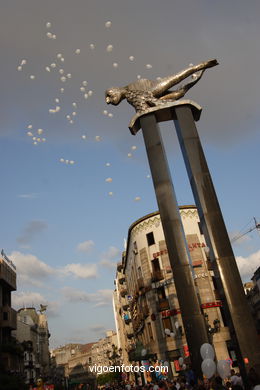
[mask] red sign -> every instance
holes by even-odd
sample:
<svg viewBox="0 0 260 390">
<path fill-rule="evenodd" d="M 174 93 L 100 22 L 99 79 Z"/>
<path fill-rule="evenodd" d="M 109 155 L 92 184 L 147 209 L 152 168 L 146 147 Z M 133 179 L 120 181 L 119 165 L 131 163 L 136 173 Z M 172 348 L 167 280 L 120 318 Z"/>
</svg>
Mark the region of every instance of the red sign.
<svg viewBox="0 0 260 390">
<path fill-rule="evenodd" d="M 153 258 L 157 258 L 159 256 L 166 254 L 168 254 L 168 251 L 169 250 L 165 249 L 158 252 L 154 253 L 153 254 Z"/>
<path fill-rule="evenodd" d="M 180 309 L 173 309 L 169 310 L 165 310 L 161 312 L 161 317 L 163 318 L 171 316 L 176 316 L 174 315 L 180 314 Z"/>
<path fill-rule="evenodd" d="M 184 345 L 183 348 L 185 358 L 186 357 L 190 356 L 189 349 L 188 350 L 188 345 Z"/>
<path fill-rule="evenodd" d="M 202 304 L 201 303 L 201 308 L 203 309 L 215 307 L 222 307 L 222 302 L 218 301 L 219 302 L 210 302 Z"/>
<path fill-rule="evenodd" d="M 195 243 L 188 244 L 189 251 L 192 251 L 197 248 L 202 248 L 206 247 L 206 244 L 204 243 L 197 242 Z M 153 253 L 153 257 L 154 259 L 162 255 L 167 254 L 168 254 L 168 250 L 166 249 L 159 251 L 155 253 Z"/>
</svg>

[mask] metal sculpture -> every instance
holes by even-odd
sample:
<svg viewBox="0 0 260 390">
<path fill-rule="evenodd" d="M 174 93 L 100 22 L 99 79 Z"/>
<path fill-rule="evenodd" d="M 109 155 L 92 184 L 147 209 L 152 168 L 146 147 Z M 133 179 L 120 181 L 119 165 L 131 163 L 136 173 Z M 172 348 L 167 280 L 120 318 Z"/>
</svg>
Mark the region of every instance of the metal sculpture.
<svg viewBox="0 0 260 390">
<path fill-rule="evenodd" d="M 206 61 L 197 65 L 193 65 L 182 71 L 174 75 L 157 80 L 141 79 L 124 87 L 114 87 L 106 90 L 105 95 L 107 104 L 118 105 L 125 98 L 135 109 L 137 113 L 142 114 L 149 112 L 152 107 L 162 106 L 166 103 L 175 101 L 183 97 L 191 87 L 193 87 L 201 78 L 206 69 L 218 65 L 217 59 Z M 190 76 L 192 76 L 193 80 L 175 90 L 170 91 L 171 88 L 185 79 Z"/>
</svg>

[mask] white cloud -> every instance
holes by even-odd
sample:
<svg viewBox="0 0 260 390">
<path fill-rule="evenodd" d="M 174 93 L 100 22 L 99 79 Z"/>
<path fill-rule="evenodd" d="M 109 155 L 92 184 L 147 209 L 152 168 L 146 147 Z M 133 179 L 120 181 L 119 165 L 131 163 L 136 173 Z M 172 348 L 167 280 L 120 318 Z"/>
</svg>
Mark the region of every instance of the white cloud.
<svg viewBox="0 0 260 390">
<path fill-rule="evenodd" d="M 77 278 L 83 279 L 96 278 L 97 276 L 97 268 L 96 264 L 87 264 L 71 263 L 73 264 L 68 264 L 59 271 L 66 276 L 72 275 Z"/>
<path fill-rule="evenodd" d="M 77 251 L 86 253 L 90 252 L 93 248 L 94 246 L 94 242 L 92 240 L 88 240 L 83 242 L 77 245 Z"/>
<path fill-rule="evenodd" d="M 30 199 L 33 199 L 37 197 L 38 194 L 34 193 L 29 193 L 27 194 L 20 194 L 19 193 L 18 198 Z"/>
<path fill-rule="evenodd" d="M 70 287 L 64 287 L 61 291 L 64 297 L 70 302 L 89 302 L 94 303 L 95 307 L 111 305 L 112 303 L 112 298 L 113 290 L 106 289 L 102 290 L 99 290 L 95 293 L 88 293 L 82 290 L 77 289 Z"/>
<path fill-rule="evenodd" d="M 46 313 L 48 318 L 56 317 L 58 315 L 60 303 L 59 302 L 53 301 L 51 302 L 46 299 L 43 295 L 37 292 L 14 292 L 12 295 L 12 306 L 17 310 L 28 307 L 34 307 L 37 311 L 40 307 L 40 304 L 47 305 L 47 308 Z"/>
<path fill-rule="evenodd" d="M 252 254 L 247 257 L 238 256 L 236 259 L 241 277 L 243 281 L 247 281 L 250 280 L 253 275 L 254 271 L 259 267 L 260 263 L 260 250 Z"/>
<path fill-rule="evenodd" d="M 41 303 L 42 304 L 46 304 L 46 299 L 40 293 L 34 292 L 14 292 L 12 295 L 12 307 L 13 305 L 15 309 L 18 309 L 26 307 L 39 307 Z"/>
<path fill-rule="evenodd" d="M 120 250 L 118 248 L 111 246 L 110 246 L 107 251 L 103 253 L 101 257 L 100 264 L 104 266 L 105 267 L 115 270 L 117 262 L 118 261 L 113 261 L 113 260 L 118 258 L 120 254 Z"/>
<path fill-rule="evenodd" d="M 40 260 L 34 255 L 30 254 L 25 254 L 18 251 L 13 251 L 9 256 L 16 266 L 17 272 L 18 283 L 24 284 L 28 284 L 36 286 L 42 286 L 42 280 L 47 278 L 51 275 L 55 273 L 55 270 Z"/>
</svg>

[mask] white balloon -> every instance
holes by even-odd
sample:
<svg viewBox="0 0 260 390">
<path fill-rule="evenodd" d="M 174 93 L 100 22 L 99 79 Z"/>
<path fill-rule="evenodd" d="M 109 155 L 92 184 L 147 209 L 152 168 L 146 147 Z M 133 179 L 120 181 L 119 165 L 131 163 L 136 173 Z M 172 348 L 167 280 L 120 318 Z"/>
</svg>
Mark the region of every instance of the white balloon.
<svg viewBox="0 0 260 390">
<path fill-rule="evenodd" d="M 81 49 L 80 51 L 80 49 L 76 49 L 75 52 L 75 54 L 80 54 Z"/>
<path fill-rule="evenodd" d="M 118 63 L 114 62 L 113 65 L 114 68 L 117 68 L 118 67 Z"/>
<path fill-rule="evenodd" d="M 88 137 L 86 135 L 82 135 L 81 137 L 82 139 L 86 139 Z"/>
<path fill-rule="evenodd" d="M 62 158 L 60 158 L 60 162 L 63 162 L 66 161 Z"/>
<path fill-rule="evenodd" d="M 22 66 L 18 66 L 17 69 L 18 71 L 22 71 Z"/>
<path fill-rule="evenodd" d="M 98 141 L 102 140 L 101 139 L 101 137 L 99 136 L 95 136 L 95 140 Z"/>
<path fill-rule="evenodd" d="M 80 91 L 83 92 L 85 92 L 85 87 L 80 87 Z"/>
<path fill-rule="evenodd" d="M 58 53 L 57 56 L 57 58 L 61 59 L 62 58 L 62 54 L 60 53 Z"/>
<path fill-rule="evenodd" d="M 104 181 L 108 182 L 112 182 L 112 178 L 108 178 Z"/>
<path fill-rule="evenodd" d="M 170 335 L 171 332 L 170 329 L 166 328 L 165 330 L 165 334 Z"/>
<path fill-rule="evenodd" d="M 83 86 L 87 86 L 88 83 L 85 79 L 82 83 Z"/>
<path fill-rule="evenodd" d="M 111 27 L 112 24 L 111 21 L 107 21 L 105 24 L 106 29 L 107 28 Z"/>
<path fill-rule="evenodd" d="M 52 33 L 51 32 L 47 32 L 46 35 L 50 40 L 52 37 Z"/>
<path fill-rule="evenodd" d="M 52 36 L 52 39 L 56 40 L 54 39 L 56 39 L 56 35 L 54 33 Z"/>
<path fill-rule="evenodd" d="M 143 356 L 145 356 L 147 352 L 147 350 L 146 349 L 142 349 L 141 354 Z"/>
<path fill-rule="evenodd" d="M 90 44 L 90 47 L 92 50 L 95 49 L 95 45 L 94 44 Z"/>
<path fill-rule="evenodd" d="M 184 362 L 183 356 L 182 358 L 181 356 L 178 360 L 179 364 L 182 366 Z"/>
<path fill-rule="evenodd" d="M 109 44 L 106 49 L 107 52 L 112 52 L 113 48 L 113 45 L 111 44 Z"/>
<path fill-rule="evenodd" d="M 215 374 L 216 370 L 216 365 L 214 361 L 211 359 L 208 358 L 204 359 L 201 365 L 201 368 L 203 373 L 208 379 L 212 377 Z"/>
<path fill-rule="evenodd" d="M 34 75 L 30 75 L 30 79 L 33 80 L 35 79 L 35 76 Z"/>
<path fill-rule="evenodd" d="M 175 337 L 175 333 L 173 332 L 171 332 L 170 335 L 173 339 Z"/>
<path fill-rule="evenodd" d="M 28 131 L 27 134 L 29 136 L 33 136 L 32 132 Z"/>
<path fill-rule="evenodd" d="M 132 146 L 131 148 L 132 150 L 136 150 L 138 148 L 136 146 Z"/>
<path fill-rule="evenodd" d="M 55 98 L 55 102 L 58 103 L 59 103 L 59 98 Z"/>
<path fill-rule="evenodd" d="M 107 193 L 111 196 L 113 195 L 113 192 L 111 192 Z"/>
<path fill-rule="evenodd" d="M 56 63 L 52 63 L 50 66 L 52 67 L 50 68 L 55 68 L 56 67 Z"/>
<path fill-rule="evenodd" d="M 25 60 L 24 58 L 21 62 L 21 65 L 25 65 L 27 62 L 26 58 Z"/>
<path fill-rule="evenodd" d="M 38 129 L 37 132 L 40 136 L 43 132 L 43 129 Z"/>
<path fill-rule="evenodd" d="M 63 93 L 64 92 L 64 88 L 60 88 L 60 92 Z"/>
<path fill-rule="evenodd" d="M 230 376 L 231 372 L 230 371 L 230 363 L 228 361 L 224 360 L 219 360 L 217 364 L 217 370 L 222 379 L 224 379 Z"/>
<path fill-rule="evenodd" d="M 49 22 L 46 23 L 46 28 L 51 28 L 51 23 Z"/>
<path fill-rule="evenodd" d="M 31 124 L 27 126 L 28 129 L 32 129 L 32 125 Z"/>
<path fill-rule="evenodd" d="M 183 364 L 182 367 L 183 370 L 187 369 L 186 368 L 186 364 Z"/>
<path fill-rule="evenodd" d="M 85 99 L 88 99 L 88 95 L 89 97 L 88 93 L 85 93 L 84 96 Z"/>
<path fill-rule="evenodd" d="M 62 62 L 64 62 L 64 58 L 63 57 L 59 60 Z"/>
<path fill-rule="evenodd" d="M 67 77 L 63 76 L 59 79 L 63 82 L 66 82 L 66 78 Z"/>
<path fill-rule="evenodd" d="M 93 91 L 91 90 L 89 90 L 88 95 L 91 96 L 93 95 Z"/>
<path fill-rule="evenodd" d="M 129 56 L 129 60 L 132 61 L 134 61 L 135 57 L 134 59 L 134 56 Z"/>
<path fill-rule="evenodd" d="M 135 197 L 134 201 L 135 200 L 136 201 L 140 201 L 141 199 L 141 197 Z M 168 330 L 169 330 L 169 329 L 168 328 Z M 169 332 L 169 334 L 170 334 L 170 333 Z"/>
<path fill-rule="evenodd" d="M 107 109 L 106 111 L 105 109 L 103 112 L 104 115 L 107 115 L 108 113 Z"/>
<path fill-rule="evenodd" d="M 68 77 L 70 79 L 72 75 L 70 74 L 72 73 L 68 73 L 67 75 L 67 79 Z"/>
<path fill-rule="evenodd" d="M 59 73 L 62 74 L 64 74 L 64 70 L 63 69 L 59 69 Z"/>
<path fill-rule="evenodd" d="M 113 113 L 108 113 L 108 117 L 112 118 L 113 117 Z"/>
<path fill-rule="evenodd" d="M 202 359 L 212 359 L 213 361 L 215 354 L 214 350 L 212 346 L 212 345 L 208 343 L 205 343 L 201 346 L 200 351 L 200 352 Z"/>
<path fill-rule="evenodd" d="M 50 72 L 50 70 L 51 70 L 49 66 L 46 66 L 45 69 L 46 71 Z"/>
<path fill-rule="evenodd" d="M 131 153 L 127 153 L 129 154 L 127 155 L 129 158 L 133 156 L 132 155 Z"/>
<path fill-rule="evenodd" d="M 146 68 L 149 69 L 153 68 L 152 67 L 152 65 L 150 64 L 146 64 Z"/>
</svg>

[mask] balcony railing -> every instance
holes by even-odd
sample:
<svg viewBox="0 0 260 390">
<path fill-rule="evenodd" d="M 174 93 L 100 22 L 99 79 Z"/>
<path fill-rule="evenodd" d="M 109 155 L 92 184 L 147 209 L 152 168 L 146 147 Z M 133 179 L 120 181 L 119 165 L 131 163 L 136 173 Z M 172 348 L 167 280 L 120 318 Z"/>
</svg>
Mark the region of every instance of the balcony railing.
<svg viewBox="0 0 260 390">
<path fill-rule="evenodd" d="M 15 330 L 17 327 L 17 313 L 15 310 L 8 306 L 4 306 L 0 308 L 0 327 L 5 328 L 9 328 L 13 330 Z"/>
</svg>

